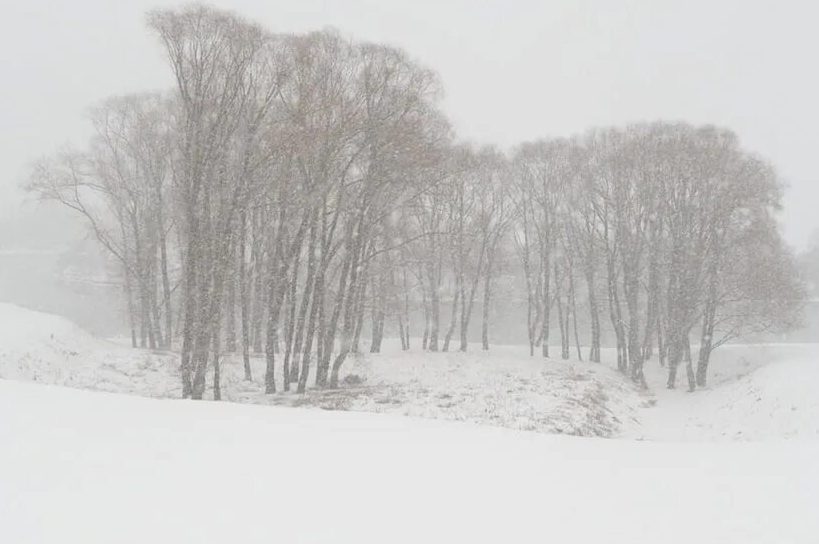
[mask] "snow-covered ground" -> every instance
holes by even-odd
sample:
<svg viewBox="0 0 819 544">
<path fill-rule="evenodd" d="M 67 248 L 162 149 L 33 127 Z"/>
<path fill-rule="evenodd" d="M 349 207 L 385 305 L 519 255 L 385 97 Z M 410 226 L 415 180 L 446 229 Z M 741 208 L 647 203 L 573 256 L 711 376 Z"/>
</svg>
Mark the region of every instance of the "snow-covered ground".
<svg viewBox="0 0 819 544">
<path fill-rule="evenodd" d="M 348 359 L 343 373 L 364 380 L 337 391 L 309 391 L 307 395 L 287 394 L 268 396 L 263 393 L 264 361 L 253 358 L 254 381 L 244 382 L 240 360 L 228 358 L 223 365 L 223 398 L 235 402 L 324 408 L 328 410 L 362 411 L 462 421 L 525 430 L 589 436 L 621 436 L 651 440 L 693 441 L 804 438 L 819 439 L 819 396 L 814 393 L 813 384 L 819 383 L 819 344 L 791 344 L 756 346 L 724 346 L 715 353 L 707 389 L 686 393 L 682 375 L 678 391 L 665 390 L 665 371 L 654 359 L 645 366 L 651 392 L 640 392 L 607 365 L 531 358 L 522 347 L 500 346 L 484 353 L 476 346 L 467 353 L 426 354 L 417 350 L 403 353 L 397 345 L 387 342 L 383 353 Z M 0 303 L 0 378 L 4 378 L 163 398 L 178 398 L 181 392 L 175 355 L 134 349 L 94 337 L 64 319 Z M 613 350 L 603 350 L 604 360 L 612 361 Z"/>
<path fill-rule="evenodd" d="M 651 393 L 638 391 L 605 364 L 599 365 L 528 357 L 523 349 L 507 347 L 461 354 L 406 353 L 387 345 L 386 353 L 350 360 L 345 372 L 365 380 L 340 391 L 268 396 L 261 393 L 261 362 L 254 360 L 255 382 L 244 382 L 239 361 L 225 362 L 224 396 L 243 404 L 168 400 L 180 396 L 177 356 L 132 349 L 95 338 L 61 318 L 0 304 L 0 471 L 0 542 L 18 543 L 293 542 L 416 542 L 709 543 L 815 543 L 819 534 L 816 492 L 819 482 L 819 403 L 813 386 L 819 379 L 819 345 L 730 346 L 715 356 L 709 388 L 692 393 L 664 390 L 664 370 L 651 360 L 646 368 Z M 642 441 L 559 436 L 553 433 L 638 438 Z M 317 407 L 325 410 L 245 405 L 251 403 Z"/>
<path fill-rule="evenodd" d="M 222 395 L 224 399 L 237 402 L 312 407 L 335 410 L 378 412 L 480 423 L 510 428 L 590 436 L 614 436 L 625 422 L 634 426 L 636 411 L 647 399 L 607 366 L 549 361 L 528 357 L 522 348 L 500 347 L 486 353 L 477 348 L 469 353 L 444 353 L 402 352 L 397 344 L 386 342 L 384 354 L 348 359 L 341 376 L 356 375 L 364 381 L 336 391 L 311 390 L 305 395 L 292 394 L 264 395 L 264 362 L 261 357 L 252 359 L 254 381 L 244 381 L 241 360 L 237 357 L 228 358 L 223 362 Z M 61 318 L 0 303 L 0 378 L 23 380 L 144 396 L 180 398 L 181 390 L 177 356 L 134 349 L 96 338 Z"/>
<path fill-rule="evenodd" d="M 340 391 L 314 391 L 305 399 L 285 397 L 278 402 L 317 405 L 324 408 L 386 413 L 471 422 L 515 429 L 586 436 L 615 436 L 624 423 L 635 424 L 636 412 L 648 399 L 608 367 L 578 362 L 565 363 L 528 357 L 523 348 L 500 346 L 488 353 L 473 345 L 467 353 L 424 353 L 419 350 L 402 352 L 397 344 L 385 343 L 384 353 L 351 358 L 343 368 L 347 376 L 357 376 L 365 381 L 359 386 L 346 386 Z M 245 400 L 264 402 L 257 394 Z"/>
<path fill-rule="evenodd" d="M 709 386 L 691 393 L 686 392 L 685 375 L 680 377 L 678 390 L 670 391 L 664 388 L 666 373 L 656 363 L 647 365 L 647 380 L 657 400 L 656 407 L 638 412 L 639 426 L 624 429 L 623 436 L 672 441 L 747 441 L 789 439 L 808 439 L 819 440 L 819 398 L 814 387 L 819 381 L 819 344 L 770 344 L 766 345 L 730 345 L 719 348 L 714 354 L 709 374 Z"/>
<path fill-rule="evenodd" d="M 104 391 L 159 397 L 178 396 L 181 389 L 174 375 L 177 358 L 169 354 L 154 353 L 146 350 L 136 350 L 96 338 L 64 318 L 11 305 L 0 303 L 0 379 L 20 380 Z"/>
<path fill-rule="evenodd" d="M 142 398 L 0 380 L 0 541 L 12 543 L 122 544 L 179 542 L 252 544 L 273 542 L 406 543 L 560 542 L 565 543 L 815 543 L 819 530 L 815 493 L 819 486 L 819 443 L 802 441 L 747 443 L 665 443 L 558 436 L 396 416 Z"/>
</svg>

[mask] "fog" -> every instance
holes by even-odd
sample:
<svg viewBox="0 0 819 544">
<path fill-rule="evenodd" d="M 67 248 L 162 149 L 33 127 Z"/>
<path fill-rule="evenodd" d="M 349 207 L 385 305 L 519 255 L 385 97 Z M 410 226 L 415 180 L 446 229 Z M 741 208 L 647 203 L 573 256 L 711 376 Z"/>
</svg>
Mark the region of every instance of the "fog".
<svg viewBox="0 0 819 544">
<path fill-rule="evenodd" d="M 0 414 L 0 531 L 9 542 L 105 544 L 124 541 L 269 542 L 453 542 L 814 543 L 819 530 L 815 496 L 819 480 L 819 222 L 814 155 L 819 147 L 816 15 L 813 2 L 500 0 L 242 0 L 195 4 L 141 0 L 32 1 L 0 6 Z"/>
<path fill-rule="evenodd" d="M 812 159 L 819 144 L 819 134 L 814 125 L 818 117 L 819 75 L 814 68 L 819 39 L 813 28 L 819 10 L 814 2 L 638 0 L 622 2 L 559 0 L 547 2 L 532 0 L 447 1 L 361 0 L 321 1 L 239 0 L 214 4 L 242 13 L 277 31 L 301 31 L 333 26 L 356 38 L 394 44 L 407 49 L 413 57 L 440 73 L 446 90 L 443 107 L 462 137 L 507 146 L 538 137 L 571 135 L 592 127 L 662 119 L 715 124 L 734 129 L 746 146 L 772 161 L 790 187 L 784 198 L 783 220 L 787 241 L 802 250 L 819 224 L 813 205 L 819 195 L 819 186 Z M 173 82 L 158 46 L 145 30 L 144 11 L 181 2 L 80 0 L 69 2 L 36 0 L 4 3 L 0 23 L 0 64 L 3 68 L 0 125 L 7 128 L 0 135 L 0 218 L 8 218 L 23 196 L 15 189 L 27 175 L 30 161 L 67 141 L 82 143 L 91 130 L 83 114 L 89 106 L 113 94 L 169 88 Z M 11 245 L 27 245 L 20 237 Z"/>
</svg>

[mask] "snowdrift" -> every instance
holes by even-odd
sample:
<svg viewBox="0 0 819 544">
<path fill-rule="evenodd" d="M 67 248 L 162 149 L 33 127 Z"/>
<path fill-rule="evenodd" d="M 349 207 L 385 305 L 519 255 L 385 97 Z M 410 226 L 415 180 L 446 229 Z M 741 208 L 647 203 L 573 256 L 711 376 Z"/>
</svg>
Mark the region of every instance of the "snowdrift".
<svg viewBox="0 0 819 544">
<path fill-rule="evenodd" d="M 320 408 L 324 410 L 368 412 L 459 421 L 545 433 L 676 441 L 733 441 L 795 439 L 819 439 L 819 399 L 811 385 L 819 381 L 819 344 L 803 344 L 721 347 L 714 355 L 709 388 L 690 394 L 682 388 L 671 392 L 665 389 L 665 371 L 655 359 L 646 363 L 646 374 L 652 393 L 641 392 L 608 365 L 528 357 L 525 348 L 498 346 L 485 353 L 476 346 L 467 353 L 402 352 L 397 345 L 385 344 L 385 353 L 349 358 L 341 375 L 357 376 L 356 384 L 334 391 L 308 390 L 307 394 L 264 395 L 264 360 L 252 359 L 253 381 L 244 381 L 240 358 L 226 357 L 222 365 L 223 398 L 233 402 Z M 161 398 L 180 398 L 181 392 L 177 356 L 129 348 L 93 337 L 65 319 L 0 303 L 0 378 L 10 379 Z M 604 359 L 614 360 L 614 350 L 603 350 Z"/>
<path fill-rule="evenodd" d="M 11 379 L 105 391 L 161 397 L 175 395 L 179 387 L 171 357 L 142 350 L 135 350 L 96 338 L 71 322 L 61 317 L 0 303 L 0 379 Z"/>
<path fill-rule="evenodd" d="M 755 346 L 724 346 L 714 354 L 710 387 L 689 394 L 685 390 L 667 391 L 663 386 L 665 375 L 659 367 L 647 367 L 650 382 L 657 397 L 657 406 L 640 414 L 641 426 L 625 434 L 661 440 L 694 440 L 699 441 L 732 440 L 819 439 L 819 397 L 816 393 L 815 384 L 819 383 L 819 344 L 774 344 Z"/>
<path fill-rule="evenodd" d="M 677 444 L 553 436 L 392 416 L 245 406 L 235 404 L 145 399 L 0 380 L 0 444 L 0 524 L 3 542 L 85 544 L 168 542 L 227 543 L 438 543 L 557 542 L 566 543 L 627 542 L 631 544 L 814 543 L 819 532 L 815 493 L 819 486 L 819 442 Z"/>
<path fill-rule="evenodd" d="M 264 395 L 264 359 L 252 359 L 254 381 L 244 381 L 241 361 L 235 355 L 222 359 L 222 398 L 233 402 L 311 407 L 332 410 L 375 412 L 470 422 L 517 429 L 586 436 L 616 436 L 624 422 L 635 424 L 636 411 L 646 399 L 630 384 L 604 365 L 550 361 L 526 356 L 522 348 L 495 348 L 489 354 L 476 347 L 468 353 L 444 353 L 402 352 L 398 346 L 387 343 L 385 353 L 349 359 L 341 375 L 356 375 L 363 383 L 333 391 L 310 390 L 306 395 L 289 394 Z M 4 378 L 155 397 L 180 398 L 181 390 L 177 356 L 136 350 L 95 338 L 61 318 L 0 303 L 0 378 Z"/>
</svg>

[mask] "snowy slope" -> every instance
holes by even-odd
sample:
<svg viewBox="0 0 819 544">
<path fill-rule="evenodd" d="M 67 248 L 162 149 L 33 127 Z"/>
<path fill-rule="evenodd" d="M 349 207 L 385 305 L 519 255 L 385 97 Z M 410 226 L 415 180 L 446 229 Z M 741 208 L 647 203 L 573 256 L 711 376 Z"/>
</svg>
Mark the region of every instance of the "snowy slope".
<svg viewBox="0 0 819 544">
<path fill-rule="evenodd" d="M 345 364 L 344 373 L 364 378 L 364 383 L 357 387 L 346 386 L 342 391 L 313 392 L 297 402 L 331 409 L 376 412 L 471 422 L 522 430 L 585 436 L 616 436 L 624 422 L 634 424 L 635 412 L 645 401 L 644 395 L 618 374 L 604 365 L 550 360 L 528 356 L 524 347 L 498 346 L 485 353 L 476 344 L 466 353 L 426 353 L 419 351 L 402 352 L 397 344 L 385 342 L 384 353 L 352 358 Z"/>
<path fill-rule="evenodd" d="M 654 358 L 645 364 L 651 393 L 640 392 L 611 368 L 614 350 L 604 350 L 604 364 L 530 358 L 523 347 L 495 346 L 489 354 L 472 345 L 469 353 L 444 353 L 402 352 L 397 345 L 386 343 L 385 353 L 349 359 L 342 374 L 358 376 L 364 382 L 335 391 L 310 391 L 305 395 L 289 394 L 264 395 L 264 361 L 253 359 L 254 381 L 244 382 L 241 361 L 227 357 L 223 365 L 223 398 L 234 402 L 322 408 L 326 410 L 359 411 L 462 421 L 516 429 L 589 436 L 614 436 L 667 441 L 766 440 L 789 438 L 819 439 L 819 398 L 812 385 L 819 382 L 819 343 L 758 346 L 723 346 L 714 354 L 708 388 L 691 393 L 686 392 L 682 375 L 677 391 L 665 390 L 665 371 Z M 163 398 L 179 398 L 178 356 L 135 350 L 95 338 L 64 319 L 0 303 L 0 378 L 12 379 Z"/>
<path fill-rule="evenodd" d="M 179 395 L 179 379 L 175 376 L 175 357 L 124 347 L 96 338 L 64 318 L 23 308 L 9 304 L 0 303 L 0 378 L 29 381 L 98 390 L 162 397 Z"/>
<path fill-rule="evenodd" d="M 552 436 L 452 423 L 377 415 L 146 399 L 0 380 L 0 524 L 3 542 L 84 544 L 192 542 L 295 543 L 542 542 L 581 543 L 815 543 L 819 528 L 815 497 L 819 484 L 819 443 L 798 441 L 774 443 L 674 444 Z"/>
<path fill-rule="evenodd" d="M 638 391 L 609 368 L 599 365 L 545 361 L 540 357 L 528 358 L 523 348 L 494 348 L 491 353 L 482 352 L 477 345 L 468 353 L 407 353 L 387 342 L 384 354 L 348 359 L 341 376 L 353 374 L 364 380 L 360 385 L 346 386 L 340 391 L 308 391 L 307 395 L 283 394 L 272 396 L 264 394 L 264 362 L 262 358 L 252 359 L 254 381 L 244 381 L 241 361 L 235 356 L 225 358 L 222 367 L 222 395 L 225 400 L 245 403 L 286 405 L 339 410 L 377 412 L 471 422 L 511 428 L 590 436 L 614 436 L 625 421 L 632 425 L 636 410 L 645 401 Z M 146 396 L 180 398 L 181 391 L 177 356 L 132 349 L 95 338 L 64 319 L 0 303 L 0 378 L 13 379 Z"/>
<path fill-rule="evenodd" d="M 628 429 L 625 436 L 649 438 L 656 440 L 695 440 L 699 441 L 728 440 L 819 439 L 819 396 L 816 392 L 816 385 L 819 381 L 819 344 L 782 344 L 753 346 L 724 346 L 714 353 L 708 387 L 692 393 L 687 393 L 683 375 L 677 390 L 669 391 L 664 387 L 667 374 L 654 361 L 646 364 L 647 379 L 657 399 L 656 406 L 639 411 L 640 426 Z"/>
</svg>

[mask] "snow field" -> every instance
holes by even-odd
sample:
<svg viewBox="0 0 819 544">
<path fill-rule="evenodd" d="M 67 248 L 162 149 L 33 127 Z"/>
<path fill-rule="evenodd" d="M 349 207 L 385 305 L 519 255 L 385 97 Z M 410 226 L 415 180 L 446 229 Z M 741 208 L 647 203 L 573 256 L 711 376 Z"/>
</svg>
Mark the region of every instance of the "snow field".
<svg viewBox="0 0 819 544">
<path fill-rule="evenodd" d="M 315 542 L 394 543 L 441 542 L 517 542 L 742 543 L 813 543 L 819 531 L 815 494 L 819 484 L 819 442 L 674 444 L 555 436 L 401 417 L 130 397 L 0 380 L 0 443 L 0 520 L 4 542 L 90 544 L 165 542 L 224 543 Z"/>
<path fill-rule="evenodd" d="M 233 402 L 321 408 L 325 410 L 369 412 L 458 421 L 549 433 L 671 441 L 744 441 L 794 439 L 819 439 L 819 399 L 812 385 L 819 382 L 819 344 L 793 344 L 721 347 L 714 355 L 707 389 L 686 393 L 683 376 L 676 391 L 665 390 L 665 372 L 655 358 L 645 363 L 650 392 L 639 391 L 612 369 L 613 350 L 603 350 L 604 364 L 531 358 L 523 347 L 495 346 L 487 353 L 472 345 L 468 353 L 422 353 L 415 338 L 413 351 L 403 353 L 395 342 L 385 342 L 385 353 L 348 358 L 341 374 L 359 380 L 336 391 L 308 390 L 308 394 L 284 393 L 264 395 L 262 358 L 252 358 L 254 381 L 245 382 L 239 356 L 228 356 L 223 361 L 223 398 Z M 137 350 L 95 338 L 64 319 L 0 303 L 0 378 L 162 398 L 181 397 L 177 355 Z"/>
</svg>

